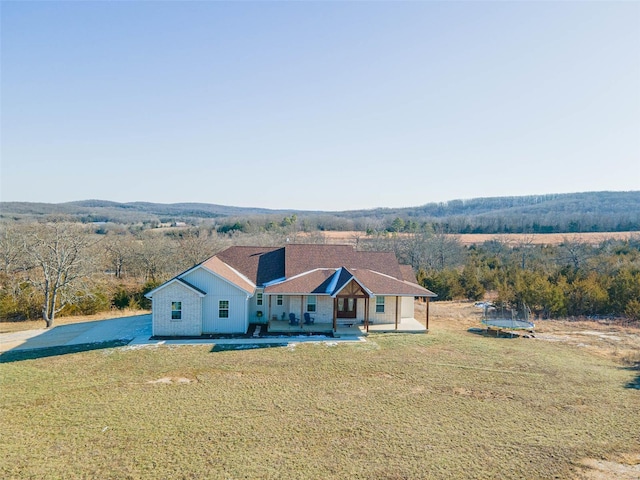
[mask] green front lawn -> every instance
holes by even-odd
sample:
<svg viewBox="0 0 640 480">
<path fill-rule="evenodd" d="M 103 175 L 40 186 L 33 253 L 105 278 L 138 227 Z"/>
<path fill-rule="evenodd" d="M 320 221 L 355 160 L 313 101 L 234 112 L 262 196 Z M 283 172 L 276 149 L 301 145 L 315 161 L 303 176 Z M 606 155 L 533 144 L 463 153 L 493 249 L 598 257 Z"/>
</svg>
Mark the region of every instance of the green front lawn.
<svg viewBox="0 0 640 480">
<path fill-rule="evenodd" d="M 104 349 L 0 364 L 0 399 L 1 403 L 0 478 L 387 478 L 566 478 L 574 476 L 581 458 L 609 458 L 640 450 L 640 392 L 630 387 L 639 374 L 607 359 L 593 356 L 576 347 L 536 340 L 488 338 L 462 331 L 435 330 L 428 334 L 371 335 L 365 344 L 305 344 L 292 347 L 212 351 L 211 347 L 194 346 Z"/>
</svg>

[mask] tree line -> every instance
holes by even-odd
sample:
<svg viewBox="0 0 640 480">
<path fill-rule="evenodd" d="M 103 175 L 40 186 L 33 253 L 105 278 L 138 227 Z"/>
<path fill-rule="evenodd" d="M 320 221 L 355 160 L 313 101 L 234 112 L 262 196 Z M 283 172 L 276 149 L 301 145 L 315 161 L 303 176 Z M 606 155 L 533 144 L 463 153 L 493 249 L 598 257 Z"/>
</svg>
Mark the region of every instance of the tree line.
<svg viewBox="0 0 640 480">
<path fill-rule="evenodd" d="M 245 221 L 243 228 L 220 229 L 212 225 L 177 229 L 135 229 L 113 226 L 107 229 L 54 218 L 44 222 L 5 222 L 0 225 L 0 319 L 15 321 L 42 318 L 49 327 L 59 315 L 90 314 L 111 309 L 150 308 L 144 294 L 163 282 L 231 245 L 281 246 L 288 242 L 324 243 L 325 239 L 320 231 L 300 236 L 305 224 L 295 214 L 275 219 L 265 226 L 255 222 Z M 465 247 L 442 226 L 424 225 L 407 230 L 397 221 L 395 227 L 407 233 L 402 235 L 384 230 L 363 233 L 353 239 L 358 249 L 394 251 L 401 263 L 412 265 L 420 284 L 438 294 L 438 300 L 490 298 L 495 304 L 507 306 L 526 304 L 537 317 L 544 318 L 571 316 L 614 316 L 636 321 L 640 318 L 640 236 L 624 240 L 607 240 L 596 246 L 568 241 L 558 245 L 535 245 L 526 234 L 516 243 L 493 241 Z"/>
<path fill-rule="evenodd" d="M 58 218 L 54 218 L 41 222 L 0 222 L 0 321 L 15 321 L 42 318 L 47 327 L 52 326 L 58 315 L 91 314 L 115 308 L 148 309 L 150 305 L 144 294 L 163 282 L 231 245 L 281 245 L 296 238 L 296 215 L 286 217 L 278 224 L 268 230 L 258 229 L 245 232 L 238 230 L 219 231 L 211 227 L 198 227 L 177 229 L 140 229 L 113 225 L 106 229 L 102 226 L 77 223 Z M 310 242 L 322 241 L 320 237 L 309 236 L 303 241 Z"/>
<path fill-rule="evenodd" d="M 526 306 L 537 318 L 582 317 L 620 317 L 632 321 L 640 321 L 640 235 L 624 240 L 607 240 L 595 245 L 566 240 L 558 245 L 538 245 L 533 243 L 533 236 L 523 235 L 520 241 L 511 243 L 495 240 L 465 247 L 453 236 L 431 231 L 405 236 L 383 235 L 364 248 L 381 248 L 394 250 L 401 261 L 412 265 L 421 284 L 438 294 L 438 300 L 464 299 L 475 300 L 490 298 L 496 305 L 511 308 Z"/>
<path fill-rule="evenodd" d="M 283 216 L 295 215 L 298 219 L 299 228 L 308 231 L 330 231 L 415 232 L 430 226 L 435 230 L 443 229 L 451 233 L 482 233 L 486 234 L 509 233 L 540 233 L 640 231 L 640 191 L 626 192 L 594 192 L 563 194 L 481 198 L 434 203 L 416 207 L 398 208 L 381 208 L 365 210 L 349 210 L 338 212 L 320 212 L 232 207 L 210 204 L 158 204 L 141 202 L 121 203 L 95 200 L 56 204 L 0 202 L 0 219 L 30 221 L 48 218 L 53 215 L 64 215 L 73 221 L 88 224 L 99 222 L 111 225 L 127 225 L 134 228 L 147 229 L 180 222 L 196 227 L 208 227 L 220 230 L 245 232 L 272 228 L 273 224 L 279 224 Z"/>
</svg>

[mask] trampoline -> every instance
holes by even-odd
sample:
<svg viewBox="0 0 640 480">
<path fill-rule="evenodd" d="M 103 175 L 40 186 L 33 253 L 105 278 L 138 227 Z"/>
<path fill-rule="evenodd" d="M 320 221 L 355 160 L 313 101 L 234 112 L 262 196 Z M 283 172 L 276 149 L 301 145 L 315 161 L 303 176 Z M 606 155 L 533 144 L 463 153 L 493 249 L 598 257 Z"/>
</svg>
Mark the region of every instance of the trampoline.
<svg viewBox="0 0 640 480">
<path fill-rule="evenodd" d="M 489 326 L 504 329 L 515 329 L 513 330 L 524 329 L 529 330 L 535 327 L 534 323 L 528 321 L 515 319 L 496 318 L 490 319 L 484 318 L 486 319 L 482 319 L 482 324 Z"/>
<path fill-rule="evenodd" d="M 493 304 L 487 303 L 483 303 L 484 312 L 481 323 L 489 327 L 502 330 L 534 330 L 535 324 L 529 320 L 530 312 L 529 308 L 523 304 L 518 308 L 501 307 L 497 309 Z"/>
</svg>

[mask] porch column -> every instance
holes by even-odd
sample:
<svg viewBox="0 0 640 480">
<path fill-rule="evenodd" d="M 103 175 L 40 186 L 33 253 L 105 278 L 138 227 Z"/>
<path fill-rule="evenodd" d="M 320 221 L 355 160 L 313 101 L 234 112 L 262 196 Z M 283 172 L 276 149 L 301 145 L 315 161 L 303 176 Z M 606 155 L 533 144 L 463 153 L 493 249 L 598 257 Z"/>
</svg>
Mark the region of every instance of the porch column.
<svg viewBox="0 0 640 480">
<path fill-rule="evenodd" d="M 299 315 L 300 322 L 300 324 L 301 328 L 303 324 L 303 320 L 304 304 L 305 303 L 304 300 L 305 296 L 301 294 L 300 317 Z"/>
<path fill-rule="evenodd" d="M 334 333 L 336 332 L 337 328 L 337 303 L 338 301 L 336 296 L 333 301 L 333 329 Z"/>
<path fill-rule="evenodd" d="M 365 297 L 365 314 L 364 321 L 366 332 L 369 332 L 369 297 Z"/>
<path fill-rule="evenodd" d="M 268 325 L 271 320 L 272 300 L 271 295 L 270 294 L 268 297 L 268 312 L 267 319 L 267 323 Z"/>
<path fill-rule="evenodd" d="M 426 301 L 426 326 L 427 332 L 429 329 L 429 311 L 430 301 L 429 297 L 425 297 Z"/>
<path fill-rule="evenodd" d="M 395 328 L 396 332 L 398 330 L 399 312 L 399 298 L 401 297 L 396 296 L 395 315 Z"/>
</svg>

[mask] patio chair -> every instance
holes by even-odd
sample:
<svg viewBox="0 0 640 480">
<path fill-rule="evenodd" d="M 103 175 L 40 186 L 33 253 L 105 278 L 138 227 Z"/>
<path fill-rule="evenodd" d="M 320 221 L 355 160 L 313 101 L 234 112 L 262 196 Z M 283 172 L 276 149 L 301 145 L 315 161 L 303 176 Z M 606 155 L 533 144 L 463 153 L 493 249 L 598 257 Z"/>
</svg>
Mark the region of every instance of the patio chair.
<svg viewBox="0 0 640 480">
<path fill-rule="evenodd" d="M 315 320 L 313 316 L 312 318 L 308 312 L 305 312 L 304 315 L 304 323 L 308 325 L 311 324 L 313 324 Z"/>
<path fill-rule="evenodd" d="M 300 321 L 295 315 L 294 313 L 290 313 L 289 316 L 289 321 L 290 325 L 299 325 Z"/>
</svg>

